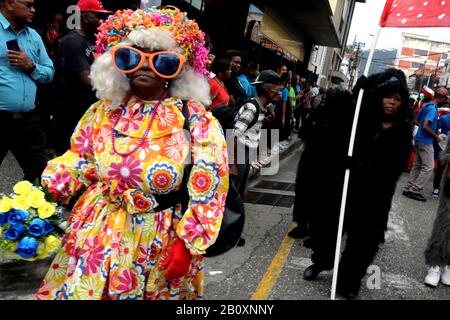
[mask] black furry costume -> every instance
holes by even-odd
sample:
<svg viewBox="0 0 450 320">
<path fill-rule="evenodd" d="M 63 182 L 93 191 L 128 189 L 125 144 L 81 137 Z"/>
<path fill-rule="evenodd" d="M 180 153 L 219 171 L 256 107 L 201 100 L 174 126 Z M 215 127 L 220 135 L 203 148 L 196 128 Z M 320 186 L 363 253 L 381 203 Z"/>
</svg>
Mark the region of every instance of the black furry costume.
<svg viewBox="0 0 450 320">
<path fill-rule="evenodd" d="M 379 243 L 383 242 L 393 195 L 395 190 L 397 181 L 406 166 L 411 147 L 412 125 L 408 118 L 408 93 L 405 76 L 401 71 L 390 69 L 384 72 L 359 81 L 353 95 L 343 92 L 329 92 L 312 117 L 312 127 L 307 137 L 306 146 L 299 163 L 296 185 L 296 197 L 294 207 L 294 220 L 301 225 L 308 225 L 311 233 L 310 245 L 313 250 L 312 261 L 323 269 L 328 270 L 333 267 L 338 223 L 345 169 L 351 169 L 344 228 L 347 235 L 346 247 L 340 263 L 338 288 L 341 293 L 358 293 L 361 280 L 377 252 Z M 382 99 L 393 93 L 399 93 L 402 98 L 402 104 L 395 116 L 393 126 L 387 129 L 382 128 L 383 114 L 381 107 Z M 348 159 L 347 154 L 357 95 L 361 86 L 365 89 L 355 142 L 353 157 Z"/>
</svg>

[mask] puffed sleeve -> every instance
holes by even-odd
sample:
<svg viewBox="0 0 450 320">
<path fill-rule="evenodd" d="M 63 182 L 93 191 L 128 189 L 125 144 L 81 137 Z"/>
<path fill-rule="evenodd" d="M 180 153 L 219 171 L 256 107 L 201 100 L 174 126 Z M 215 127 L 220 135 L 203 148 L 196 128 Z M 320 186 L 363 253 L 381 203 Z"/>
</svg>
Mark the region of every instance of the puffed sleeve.
<svg viewBox="0 0 450 320">
<path fill-rule="evenodd" d="M 53 159 L 48 162 L 47 166 L 42 175 L 41 184 L 59 192 L 61 196 L 61 200 L 65 203 L 69 202 L 70 197 L 74 195 L 84 187 L 88 187 L 92 183 L 97 180 L 97 176 L 94 163 L 93 154 L 92 131 L 93 133 L 94 120 L 97 109 L 101 106 L 102 101 L 100 101 L 90 107 L 79 122 L 71 138 L 71 148 L 61 156 Z"/>
<path fill-rule="evenodd" d="M 203 106 L 197 102 L 189 101 L 188 105 L 190 117 L 189 125 L 191 134 L 192 168 L 188 182 L 188 190 L 190 199 L 188 207 L 177 227 L 176 231 L 179 238 L 184 239 L 186 246 L 193 255 L 203 254 L 207 248 L 215 242 L 221 225 L 229 183 L 228 157 L 226 141 L 219 123 L 211 114 L 206 112 Z"/>
</svg>

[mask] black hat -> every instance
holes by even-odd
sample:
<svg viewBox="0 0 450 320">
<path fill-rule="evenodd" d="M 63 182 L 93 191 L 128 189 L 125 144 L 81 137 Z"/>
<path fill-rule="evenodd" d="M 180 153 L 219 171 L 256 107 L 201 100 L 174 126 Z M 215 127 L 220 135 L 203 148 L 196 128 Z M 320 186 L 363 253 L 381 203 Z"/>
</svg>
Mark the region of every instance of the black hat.
<svg viewBox="0 0 450 320">
<path fill-rule="evenodd" d="M 255 81 L 250 84 L 254 85 L 261 84 L 265 83 L 277 85 L 281 85 L 282 81 L 281 82 L 281 78 L 275 71 L 271 70 L 263 70 L 258 76 L 255 80 Z"/>
</svg>

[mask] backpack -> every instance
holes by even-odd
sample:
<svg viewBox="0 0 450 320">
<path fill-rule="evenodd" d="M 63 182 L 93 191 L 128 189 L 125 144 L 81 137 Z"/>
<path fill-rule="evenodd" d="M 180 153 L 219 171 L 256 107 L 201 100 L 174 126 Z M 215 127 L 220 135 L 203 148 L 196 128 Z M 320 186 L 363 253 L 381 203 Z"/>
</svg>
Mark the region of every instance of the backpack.
<svg viewBox="0 0 450 320">
<path fill-rule="evenodd" d="M 237 246 L 242 234 L 245 222 L 245 210 L 244 203 L 237 189 L 231 180 L 229 180 L 229 186 L 223 216 L 222 223 L 216 239 L 215 243 L 206 249 L 205 257 L 213 257 L 224 253 Z M 187 188 L 188 179 L 192 168 L 192 164 L 187 164 L 184 170 L 183 179 L 180 190 L 163 195 L 154 196 L 159 205 L 153 210 L 156 212 L 171 208 L 181 203 L 181 209 L 183 213 L 187 210 L 190 198 Z M 184 129 L 189 131 L 189 127 L 187 119 L 189 119 L 188 109 L 186 105 L 186 101 L 183 101 L 183 114 L 185 119 Z"/>
<path fill-rule="evenodd" d="M 248 125 L 248 129 L 252 127 L 258 120 L 260 112 L 260 108 L 255 99 L 251 99 L 243 105 L 235 106 L 221 106 L 217 107 L 211 111 L 213 116 L 218 120 L 221 126 L 224 131 L 228 129 L 234 129 L 235 124 L 237 120 L 239 112 L 243 106 L 247 103 L 251 103 L 251 104 L 255 105 L 257 112 L 252 122 Z"/>
</svg>

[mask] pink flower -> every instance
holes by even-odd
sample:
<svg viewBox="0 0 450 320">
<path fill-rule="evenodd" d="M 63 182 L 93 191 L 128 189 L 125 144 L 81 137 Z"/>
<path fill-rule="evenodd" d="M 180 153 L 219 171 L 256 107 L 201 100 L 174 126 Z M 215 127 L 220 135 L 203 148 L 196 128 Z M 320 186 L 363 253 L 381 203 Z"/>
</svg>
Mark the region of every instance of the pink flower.
<svg viewBox="0 0 450 320">
<path fill-rule="evenodd" d="M 216 218 L 223 214 L 225 206 L 227 194 L 226 193 L 222 193 L 220 196 L 219 193 L 216 193 L 213 200 L 211 200 L 210 205 L 210 206 L 214 211 L 214 215 Z"/>
<path fill-rule="evenodd" d="M 51 180 L 50 185 L 55 189 L 61 193 L 61 194 L 66 195 L 69 193 L 69 185 L 72 179 L 69 172 L 65 171 L 61 172 L 57 172 Z"/>
<path fill-rule="evenodd" d="M 98 236 L 94 236 L 96 237 L 86 239 L 85 247 L 81 251 L 80 255 L 85 258 L 85 262 L 86 264 L 85 269 L 83 273 L 86 275 L 98 273 L 97 272 L 101 265 L 103 257 L 103 253 L 104 247 L 99 244 Z"/>
<path fill-rule="evenodd" d="M 197 220 L 195 217 L 189 217 L 186 219 L 186 223 L 185 227 L 188 232 L 188 237 L 191 239 L 195 239 L 199 237 L 200 237 L 204 238 L 204 242 L 205 242 L 205 238 L 204 235 L 205 231 L 203 227 Z"/>
<path fill-rule="evenodd" d="M 111 168 L 108 173 L 111 178 L 119 180 L 121 186 L 126 189 L 131 189 L 135 187 L 143 181 L 139 175 L 144 171 L 139 167 L 140 163 L 133 158 L 134 157 L 129 156 L 129 157 L 123 159 L 122 163 L 119 164 L 115 163 L 111 164 Z"/>
<path fill-rule="evenodd" d="M 35 296 L 36 300 L 42 300 L 49 299 L 50 295 L 50 290 L 48 286 L 47 285 L 47 281 L 44 279 L 41 284 Z"/>
<path fill-rule="evenodd" d="M 202 141 L 208 139 L 208 121 L 203 115 L 200 119 L 195 122 L 194 127 L 192 131 L 192 137 L 194 138 L 194 142 L 197 141 Z"/>
<path fill-rule="evenodd" d="M 139 128 L 139 123 L 144 119 L 144 115 L 140 113 L 140 111 L 141 110 L 132 108 L 128 110 L 127 114 L 123 117 L 122 118 L 119 125 L 121 129 L 125 132 L 127 132 L 131 129 L 134 130 L 138 130 Z"/>
<path fill-rule="evenodd" d="M 128 292 L 132 291 L 136 288 L 137 284 L 137 278 L 135 274 L 129 270 L 125 269 L 122 274 L 123 275 L 118 277 L 119 283 L 120 284 L 116 288 L 121 292 Z"/>
<path fill-rule="evenodd" d="M 74 143 L 76 148 L 81 155 L 84 156 L 88 153 L 92 154 L 93 153 L 92 144 L 92 128 L 88 126 L 84 129 L 80 129 L 80 133 L 78 137 L 76 138 Z"/>
</svg>

